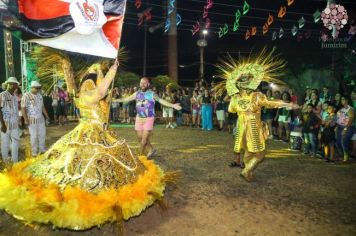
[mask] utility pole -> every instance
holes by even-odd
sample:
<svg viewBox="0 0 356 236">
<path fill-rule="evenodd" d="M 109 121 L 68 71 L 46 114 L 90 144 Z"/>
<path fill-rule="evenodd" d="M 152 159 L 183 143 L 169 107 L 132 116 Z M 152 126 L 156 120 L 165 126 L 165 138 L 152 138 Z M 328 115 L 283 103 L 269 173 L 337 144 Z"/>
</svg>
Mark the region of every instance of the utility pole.
<svg viewBox="0 0 356 236">
<path fill-rule="evenodd" d="M 143 19 L 144 23 L 144 36 L 143 59 L 143 76 L 144 78 L 147 74 L 147 29 L 148 31 L 147 19 L 144 18 L 146 12 L 151 10 L 151 8 L 147 8 L 147 9 L 137 14 L 138 17 Z M 148 0 L 147 3 L 148 5 Z"/>
<path fill-rule="evenodd" d="M 143 76 L 144 78 L 147 74 L 147 22 L 145 19 L 144 26 L 144 44 L 143 61 Z"/>
<path fill-rule="evenodd" d="M 199 47 L 200 51 L 200 66 L 199 75 L 199 79 L 204 79 L 204 49 L 208 44 L 206 39 L 205 38 L 205 37 L 208 33 L 209 32 L 205 29 L 203 29 L 200 33 L 200 37 L 198 41 L 197 42 L 197 46 Z"/>
<path fill-rule="evenodd" d="M 177 1 L 174 2 L 175 6 L 173 12 L 169 15 L 170 19 L 170 27 L 168 33 L 168 74 L 170 78 L 178 82 L 178 62 L 177 41 L 177 28 L 176 24 L 177 10 Z M 169 1 L 165 2 L 167 7 L 168 8 Z"/>
</svg>

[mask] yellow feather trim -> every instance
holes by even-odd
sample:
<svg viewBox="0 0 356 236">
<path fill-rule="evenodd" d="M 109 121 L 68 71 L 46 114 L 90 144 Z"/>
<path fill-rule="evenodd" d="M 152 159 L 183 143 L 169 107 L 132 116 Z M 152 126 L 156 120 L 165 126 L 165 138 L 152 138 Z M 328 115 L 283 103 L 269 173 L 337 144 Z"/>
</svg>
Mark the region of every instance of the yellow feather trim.
<svg viewBox="0 0 356 236">
<path fill-rule="evenodd" d="M 165 175 L 161 169 L 150 160 L 143 156 L 139 158 L 147 169 L 144 174 L 139 177 L 135 183 L 126 185 L 118 189 L 111 189 L 100 192 L 96 194 L 88 192 L 78 188 L 70 187 L 60 190 L 57 185 L 52 184 L 46 185 L 41 179 L 35 178 L 22 171 L 35 160 L 33 158 L 14 165 L 11 169 L 4 173 L 0 173 L 0 209 L 4 209 L 15 217 L 29 223 L 51 223 L 55 226 L 61 228 L 67 228 L 77 230 L 81 230 L 104 224 L 106 222 L 125 220 L 138 215 L 146 208 L 151 205 L 158 199 L 163 197 L 165 186 Z M 119 215 L 124 219 L 117 219 Z M 121 209 L 120 215 L 117 211 Z"/>
</svg>

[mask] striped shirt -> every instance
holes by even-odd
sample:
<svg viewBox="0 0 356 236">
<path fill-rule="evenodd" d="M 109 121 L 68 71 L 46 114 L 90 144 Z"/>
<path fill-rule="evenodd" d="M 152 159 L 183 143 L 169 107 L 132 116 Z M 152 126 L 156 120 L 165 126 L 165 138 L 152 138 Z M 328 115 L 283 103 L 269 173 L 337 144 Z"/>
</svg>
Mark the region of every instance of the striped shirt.
<svg viewBox="0 0 356 236">
<path fill-rule="evenodd" d="M 0 94 L 0 108 L 2 112 L 5 123 L 8 130 L 17 129 L 18 127 L 18 118 L 19 114 L 18 109 L 18 104 L 16 95 L 12 95 L 9 91 L 5 91 L 1 93 Z"/>
<path fill-rule="evenodd" d="M 42 112 L 43 103 L 43 99 L 41 94 L 33 94 L 29 92 L 25 94 L 22 98 L 21 103 L 21 108 L 25 108 L 29 120 L 29 124 L 39 124 L 45 122 Z"/>
</svg>

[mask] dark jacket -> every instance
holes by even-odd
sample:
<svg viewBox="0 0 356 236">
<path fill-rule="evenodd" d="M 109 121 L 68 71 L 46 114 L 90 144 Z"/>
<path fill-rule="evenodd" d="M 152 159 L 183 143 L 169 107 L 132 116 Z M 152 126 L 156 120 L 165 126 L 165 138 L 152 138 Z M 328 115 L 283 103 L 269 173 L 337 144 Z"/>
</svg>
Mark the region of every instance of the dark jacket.
<svg viewBox="0 0 356 236">
<path fill-rule="evenodd" d="M 303 113 L 302 116 L 302 132 L 304 133 L 308 133 L 315 132 L 317 129 L 319 122 L 319 118 L 312 112 L 308 113 Z"/>
</svg>

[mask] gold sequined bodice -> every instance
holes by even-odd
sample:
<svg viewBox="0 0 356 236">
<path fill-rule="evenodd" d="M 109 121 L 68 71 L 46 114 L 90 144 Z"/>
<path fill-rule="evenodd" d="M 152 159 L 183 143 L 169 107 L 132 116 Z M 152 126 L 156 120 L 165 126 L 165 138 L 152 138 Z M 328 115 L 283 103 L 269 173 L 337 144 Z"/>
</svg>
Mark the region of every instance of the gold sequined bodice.
<svg viewBox="0 0 356 236">
<path fill-rule="evenodd" d="M 238 114 L 246 112 L 256 113 L 260 113 L 261 107 L 258 103 L 259 102 L 258 93 L 250 93 L 252 94 L 241 95 L 237 95 L 232 97 L 229 108 L 229 111 L 233 113 L 238 113 Z"/>
<path fill-rule="evenodd" d="M 89 104 L 84 100 L 86 99 L 80 97 L 75 99 L 75 103 L 77 107 L 80 111 L 81 119 L 84 120 L 90 120 L 97 121 L 102 123 L 106 123 L 109 115 L 110 110 L 110 106 L 108 102 L 103 99 L 97 104 Z"/>
</svg>

